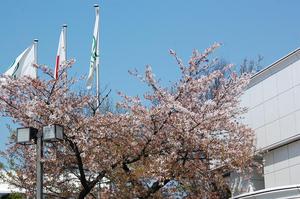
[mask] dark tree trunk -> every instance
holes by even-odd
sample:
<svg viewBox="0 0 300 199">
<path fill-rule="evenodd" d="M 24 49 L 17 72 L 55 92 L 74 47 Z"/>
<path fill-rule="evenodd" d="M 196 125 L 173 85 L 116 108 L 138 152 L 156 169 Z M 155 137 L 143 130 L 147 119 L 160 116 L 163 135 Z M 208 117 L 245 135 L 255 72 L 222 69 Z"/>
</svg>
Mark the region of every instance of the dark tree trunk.
<svg viewBox="0 0 300 199">
<path fill-rule="evenodd" d="M 90 193 L 91 189 L 92 188 L 89 188 L 81 190 L 80 195 L 79 193 L 78 199 L 83 199 Z"/>
</svg>

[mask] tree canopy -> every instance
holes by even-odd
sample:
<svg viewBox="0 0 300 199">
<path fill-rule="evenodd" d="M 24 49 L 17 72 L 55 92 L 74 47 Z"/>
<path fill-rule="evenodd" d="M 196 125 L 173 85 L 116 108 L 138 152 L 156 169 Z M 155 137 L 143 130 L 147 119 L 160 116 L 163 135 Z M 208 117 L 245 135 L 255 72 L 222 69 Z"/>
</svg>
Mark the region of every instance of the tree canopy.
<svg viewBox="0 0 300 199">
<path fill-rule="evenodd" d="M 237 75 L 230 64 L 225 67 L 215 69 L 216 60 L 210 60 L 211 53 L 220 45 L 215 44 L 201 53 L 195 50 L 186 66 L 172 49 L 169 53 L 174 57 L 181 74 L 180 78 L 170 87 L 162 87 L 159 81 L 155 78 L 150 66 L 146 67 L 145 75 L 140 75 L 135 72 L 131 72 L 151 89 L 140 97 L 132 97 L 120 92 L 123 99 L 117 105 L 123 112 L 108 111 L 102 114 L 95 106 L 97 100 L 101 103 L 104 99 L 96 99 L 91 93 L 75 91 L 72 87 L 77 80 L 67 76 L 67 70 L 72 66 L 72 61 L 66 63 L 60 72 L 58 79 L 54 79 L 51 70 L 43 66 L 37 66 L 50 77 L 41 79 L 34 79 L 27 77 L 16 79 L 4 75 L 0 87 L 0 111 L 2 116 L 9 117 L 17 124 L 21 126 L 32 126 L 41 131 L 43 126 L 51 124 L 59 124 L 64 126 L 64 141 L 45 144 L 44 171 L 45 169 L 44 184 L 46 194 L 64 198 L 82 198 L 95 196 L 100 184 L 102 192 L 112 198 L 156 198 L 167 197 L 176 193 L 181 193 L 190 198 L 219 198 L 226 197 L 226 185 L 223 175 L 227 172 L 250 168 L 254 151 L 253 141 L 254 137 L 253 131 L 246 125 L 241 122 L 241 118 L 246 109 L 240 106 L 240 98 L 250 79 L 250 74 Z M 5 168 L 10 183 L 26 190 L 28 195 L 33 195 L 35 191 L 35 145 L 21 145 L 15 144 L 15 134 L 12 134 L 12 139 L 3 155 L 8 160 L 8 164 Z"/>
</svg>

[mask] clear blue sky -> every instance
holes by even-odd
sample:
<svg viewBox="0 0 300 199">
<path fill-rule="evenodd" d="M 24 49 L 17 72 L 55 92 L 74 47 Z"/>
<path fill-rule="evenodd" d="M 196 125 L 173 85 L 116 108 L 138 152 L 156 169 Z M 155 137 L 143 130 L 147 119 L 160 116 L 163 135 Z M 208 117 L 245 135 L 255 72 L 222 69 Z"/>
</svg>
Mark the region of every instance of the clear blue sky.
<svg viewBox="0 0 300 199">
<path fill-rule="evenodd" d="M 168 54 L 168 49 L 173 48 L 184 60 L 188 60 L 192 50 L 196 48 L 202 50 L 217 41 L 224 44 L 222 48 L 217 51 L 217 56 L 238 64 L 245 58 L 254 58 L 259 54 L 265 57 L 262 64 L 266 66 L 300 46 L 300 27 L 299 23 L 300 15 L 300 0 L 245 0 L 241 1 L 235 0 L 147 0 L 56 0 L 47 1 L 33 0 L 22 1 L 18 0 L 0 0 L 0 72 L 3 73 L 16 57 L 20 53 L 30 44 L 34 38 L 39 38 L 39 63 L 49 65 L 53 68 L 61 24 L 68 23 L 68 58 L 76 58 L 76 63 L 70 72 L 74 75 L 80 75 L 87 74 L 90 55 L 91 39 L 95 14 L 93 4 L 98 3 L 101 8 L 100 46 L 101 68 L 101 86 L 107 86 L 113 90 L 112 98 L 116 99 L 116 91 L 123 91 L 131 95 L 140 94 L 146 89 L 140 82 L 127 73 L 128 69 L 136 68 L 142 72 L 146 64 L 151 64 L 156 76 L 161 78 L 164 83 L 174 80 L 178 74 L 174 60 Z M 2 118 L 0 122 L 0 148 L 4 147 L 7 131 L 4 124 L 8 121 Z"/>
</svg>

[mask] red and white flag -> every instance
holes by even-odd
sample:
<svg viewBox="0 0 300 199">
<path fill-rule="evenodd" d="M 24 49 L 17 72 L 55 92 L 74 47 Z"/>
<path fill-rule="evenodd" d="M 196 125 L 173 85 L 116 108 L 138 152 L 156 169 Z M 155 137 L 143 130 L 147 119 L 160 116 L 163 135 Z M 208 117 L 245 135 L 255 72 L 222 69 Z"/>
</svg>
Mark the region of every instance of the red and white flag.
<svg viewBox="0 0 300 199">
<path fill-rule="evenodd" d="M 58 48 L 56 57 L 56 61 L 54 73 L 54 78 L 57 79 L 58 79 L 58 73 L 61 66 L 66 60 L 66 37 L 65 35 L 66 31 L 66 26 L 63 26 L 62 30 L 60 35 Z"/>
</svg>

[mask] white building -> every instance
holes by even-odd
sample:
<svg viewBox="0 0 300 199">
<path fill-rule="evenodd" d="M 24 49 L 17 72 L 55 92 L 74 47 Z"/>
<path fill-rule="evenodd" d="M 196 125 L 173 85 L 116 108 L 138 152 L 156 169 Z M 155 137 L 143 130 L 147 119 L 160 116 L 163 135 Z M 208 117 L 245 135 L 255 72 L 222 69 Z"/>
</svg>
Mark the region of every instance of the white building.
<svg viewBox="0 0 300 199">
<path fill-rule="evenodd" d="M 247 193 L 234 198 L 245 198 L 249 199 L 260 198 L 300 198 L 300 49 L 297 49 L 256 74 L 252 78 L 249 86 L 242 98 L 242 104 L 250 109 L 245 117 L 245 122 L 255 130 L 256 138 L 256 145 L 258 149 L 263 155 L 263 186 L 259 183 L 254 182 L 254 192 Z"/>
<path fill-rule="evenodd" d="M 12 193 L 25 193 L 25 191 L 23 190 L 21 190 L 9 184 L 4 182 L 1 179 L 0 182 L 0 198 L 2 198 L 4 196 L 8 195 Z"/>
</svg>

